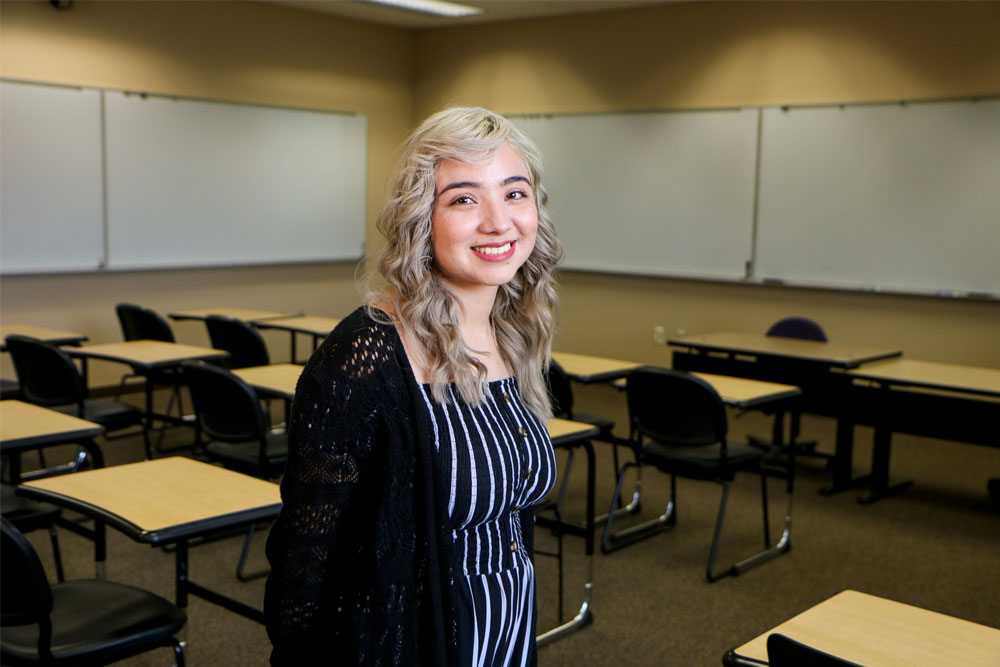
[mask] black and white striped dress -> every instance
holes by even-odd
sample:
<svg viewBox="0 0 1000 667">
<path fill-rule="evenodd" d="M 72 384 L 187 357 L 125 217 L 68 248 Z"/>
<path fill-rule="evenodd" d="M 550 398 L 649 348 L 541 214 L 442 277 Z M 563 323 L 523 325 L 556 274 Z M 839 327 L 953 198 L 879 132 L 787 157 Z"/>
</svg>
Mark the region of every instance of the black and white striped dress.
<svg viewBox="0 0 1000 667">
<path fill-rule="evenodd" d="M 426 406 L 430 412 L 441 469 L 451 476 L 449 511 L 461 575 L 457 579 L 460 664 L 478 667 L 527 665 L 534 655 L 535 611 L 535 587 L 533 566 L 523 544 L 518 509 L 538 503 L 553 485 L 556 472 L 554 454 L 546 428 L 522 403 L 514 377 L 488 383 L 486 401 L 472 409 L 453 390 L 449 405 L 435 403 L 428 384 L 421 387 Z"/>
</svg>

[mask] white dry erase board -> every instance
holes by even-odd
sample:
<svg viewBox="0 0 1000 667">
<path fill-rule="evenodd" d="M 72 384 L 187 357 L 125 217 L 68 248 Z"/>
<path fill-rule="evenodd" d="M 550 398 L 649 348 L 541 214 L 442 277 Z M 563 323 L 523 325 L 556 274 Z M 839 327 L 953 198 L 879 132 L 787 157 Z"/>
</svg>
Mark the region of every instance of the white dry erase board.
<svg viewBox="0 0 1000 667">
<path fill-rule="evenodd" d="M 566 249 L 566 269 L 777 283 L 806 286 L 952 294 L 1000 294 L 1000 100 L 705 111 L 513 117 L 514 122 L 539 144 L 546 161 L 545 181 L 556 229 Z"/>
<path fill-rule="evenodd" d="M 0 95 L 3 119 L 3 273 L 214 266 L 360 259 L 365 235 L 366 166 L 366 120 L 364 116 L 128 94 L 116 91 L 61 88 L 3 80 Z M 30 191 L 21 185 L 28 175 L 60 167 L 70 176 L 51 180 Z M 17 109 L 38 96 L 44 90 L 46 112 L 8 116 L 8 109 Z M 70 137 L 55 142 L 50 137 L 53 125 Z M 67 142 L 80 147 L 72 153 L 63 149 Z"/>
<path fill-rule="evenodd" d="M 603 114 L 511 118 L 539 146 L 545 161 L 544 182 L 549 198 L 549 209 L 565 252 L 565 268 L 641 274 L 730 279 L 743 279 L 747 260 L 751 260 L 757 111 L 725 111 Z"/>
</svg>

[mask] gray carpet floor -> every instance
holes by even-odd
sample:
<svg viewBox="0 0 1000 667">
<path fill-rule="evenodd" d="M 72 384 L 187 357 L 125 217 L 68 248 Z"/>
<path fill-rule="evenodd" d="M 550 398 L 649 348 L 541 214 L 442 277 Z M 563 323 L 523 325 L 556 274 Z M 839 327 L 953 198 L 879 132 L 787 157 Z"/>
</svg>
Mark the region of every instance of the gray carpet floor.
<svg viewBox="0 0 1000 667">
<path fill-rule="evenodd" d="M 899 434 L 893 440 L 892 478 L 916 480 L 908 491 L 867 506 L 857 504 L 858 490 L 825 497 L 817 492 L 830 479 L 821 459 L 801 459 L 794 500 L 791 552 L 742 574 L 710 585 L 704 572 L 721 490 L 717 484 L 678 480 L 678 523 L 674 529 L 607 555 L 594 553 L 591 576 L 581 537 L 565 537 L 566 614 L 571 617 L 581 605 L 584 583 L 592 581 L 592 625 L 538 650 L 542 667 L 595 665 L 664 666 L 720 665 L 723 652 L 741 644 L 799 612 L 846 588 L 858 590 L 1000 628 L 1000 516 L 986 492 L 986 478 L 1000 476 L 1000 450 Z M 194 597 L 187 608 L 189 620 L 183 632 L 190 667 L 266 665 L 270 646 L 262 626 Z M 174 554 L 139 544 L 109 529 L 107 577 L 149 589 L 173 599 Z M 756 476 L 742 475 L 732 486 L 718 564 L 732 563 L 760 549 L 763 541 L 759 484 Z M 243 535 L 235 535 L 190 549 L 191 579 L 251 604 L 262 604 L 264 581 L 240 583 L 234 575 Z M 618 434 L 625 435 L 626 414 L 623 394 L 606 385 L 575 388 L 578 410 L 614 417 Z M 557 625 L 556 560 L 538 555 L 539 631 Z M 63 530 L 60 535 L 67 578 L 88 578 L 94 574 L 92 544 Z M 641 516 L 622 519 L 623 526 L 661 514 L 668 498 L 669 478 L 651 469 L 644 474 Z M 597 442 L 597 512 L 606 511 L 613 489 L 611 447 Z M 101 442 L 109 465 L 141 460 L 143 451 L 138 436 Z M 584 458 L 576 457 L 565 509 L 569 519 L 581 519 L 584 505 Z M 748 433 L 769 434 L 769 419 L 760 413 L 730 414 L 730 433 L 736 440 Z M 834 421 L 805 415 L 802 437 L 819 439 L 820 449 L 832 451 Z M 871 430 L 856 429 L 855 474 L 866 471 L 870 460 Z M 785 490 L 779 481 L 770 482 L 771 531 L 780 532 Z M 120 663 L 132 666 L 171 665 L 171 653 L 166 648 Z M 38 531 L 29 536 L 54 581 L 48 536 Z M 261 533 L 251 555 L 250 569 L 265 566 Z M 550 532 L 538 530 L 535 546 L 550 550 L 556 543 Z M 183 428 L 168 433 L 167 445 L 191 439 Z"/>
</svg>

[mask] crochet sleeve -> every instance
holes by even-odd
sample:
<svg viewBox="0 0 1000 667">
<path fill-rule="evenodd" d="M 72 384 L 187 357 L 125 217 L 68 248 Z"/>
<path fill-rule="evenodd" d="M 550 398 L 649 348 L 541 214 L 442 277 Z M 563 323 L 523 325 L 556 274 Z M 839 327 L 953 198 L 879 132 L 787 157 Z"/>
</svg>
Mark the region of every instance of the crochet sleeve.
<svg viewBox="0 0 1000 667">
<path fill-rule="evenodd" d="M 289 421 L 288 460 L 281 484 L 282 510 L 270 532 L 266 551 L 272 568 L 266 587 L 264 608 L 268 634 L 273 644 L 272 664 L 303 664 L 348 648 L 359 639 L 350 635 L 350 616 L 357 613 L 359 590 L 363 593 L 365 547 L 373 522 L 369 495 L 378 487 L 378 454 L 389 391 L 383 385 L 384 368 L 392 359 L 392 343 L 385 329 L 369 321 L 367 326 L 354 326 L 350 332 L 332 335 L 313 356 L 300 378 Z"/>
</svg>

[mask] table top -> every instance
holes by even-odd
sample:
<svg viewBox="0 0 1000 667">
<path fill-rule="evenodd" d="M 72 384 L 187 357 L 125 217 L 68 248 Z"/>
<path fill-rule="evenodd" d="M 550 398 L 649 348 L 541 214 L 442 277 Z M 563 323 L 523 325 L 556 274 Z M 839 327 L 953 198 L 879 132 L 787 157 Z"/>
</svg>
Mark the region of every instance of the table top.
<svg viewBox="0 0 1000 667">
<path fill-rule="evenodd" d="M 804 340 L 791 338 L 736 332 L 718 332 L 690 336 L 668 340 L 670 346 L 752 355 L 762 355 L 817 362 L 844 368 L 852 368 L 864 363 L 901 355 L 902 351 L 892 349 Z"/>
<path fill-rule="evenodd" d="M 776 632 L 838 657 L 871 667 L 906 665 L 1000 665 L 1000 630 L 906 604 L 851 590 L 845 590 L 807 610 L 736 649 L 738 656 L 767 660 L 766 637 Z"/>
<path fill-rule="evenodd" d="M 278 484 L 184 457 L 171 457 L 86 471 L 24 483 L 18 488 L 24 495 L 44 500 L 103 520 L 138 541 L 157 544 L 214 531 L 221 527 L 236 526 L 276 516 L 281 504 Z"/>
<path fill-rule="evenodd" d="M 6 350 L 5 340 L 7 336 L 14 334 L 36 338 L 55 345 L 71 345 L 86 341 L 88 337 L 82 334 L 26 324 L 15 323 L 0 325 L 0 350 Z"/>
<path fill-rule="evenodd" d="M 269 311 L 253 309 L 222 307 L 213 307 L 182 310 L 168 313 L 168 317 L 175 320 L 204 320 L 210 315 L 221 315 L 245 321 L 252 321 L 285 317 L 290 314 L 286 312 Z"/>
<path fill-rule="evenodd" d="M 231 371 L 256 389 L 274 393 L 290 399 L 294 396 L 298 379 L 304 367 L 302 365 L 287 363 L 276 364 L 235 369 Z"/>
<path fill-rule="evenodd" d="M 269 319 L 254 323 L 259 329 L 279 329 L 321 336 L 326 336 L 339 324 L 340 319 L 328 317 L 314 316 L 304 316 L 285 317 Z"/>
<path fill-rule="evenodd" d="M 599 431 L 594 425 L 557 418 L 550 418 L 547 423 L 547 429 L 550 437 L 554 444 L 558 445 L 568 442 L 589 438 L 597 435 Z"/>
<path fill-rule="evenodd" d="M 713 387 L 727 405 L 745 409 L 757 405 L 796 396 L 802 393 L 801 389 L 797 386 L 743 378 L 732 376 L 727 376 L 698 372 L 689 373 L 703 380 Z M 626 380 L 622 379 L 614 383 L 616 387 L 625 388 Z"/>
<path fill-rule="evenodd" d="M 897 358 L 874 362 L 846 372 L 855 377 L 900 386 L 910 386 L 982 394 L 1000 397 L 1000 369 L 970 366 L 903 358 Z"/>
<path fill-rule="evenodd" d="M 553 352 L 552 357 L 563 369 L 570 378 L 585 384 L 596 382 L 604 382 L 622 378 L 630 371 L 644 365 L 636 362 L 563 352 Z"/>
<path fill-rule="evenodd" d="M 150 368 L 175 365 L 186 360 L 221 358 L 228 356 L 227 351 L 168 342 L 147 340 L 134 340 L 125 342 L 89 345 L 66 350 L 71 356 L 85 357 L 125 363 L 130 365 Z"/>
<path fill-rule="evenodd" d="M 6 451 L 26 449 L 96 437 L 104 432 L 104 427 L 98 424 L 42 407 L 17 400 L 2 400 L 0 404 L 0 446 Z"/>
</svg>

